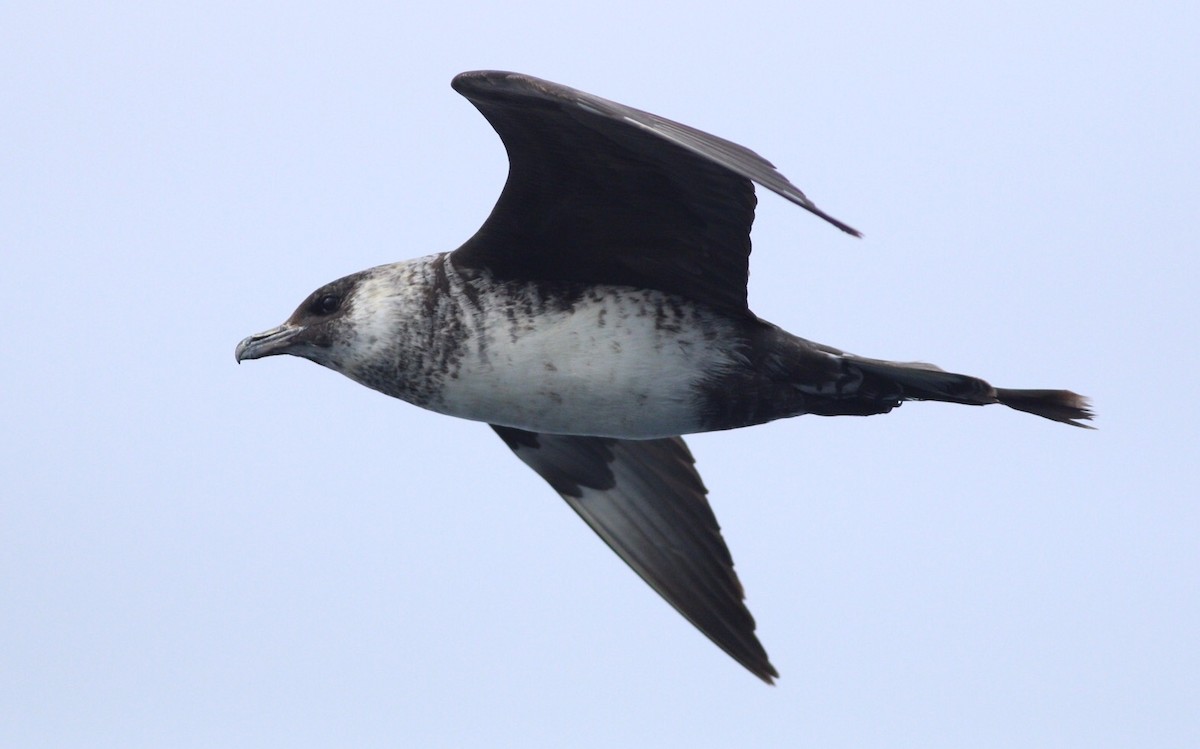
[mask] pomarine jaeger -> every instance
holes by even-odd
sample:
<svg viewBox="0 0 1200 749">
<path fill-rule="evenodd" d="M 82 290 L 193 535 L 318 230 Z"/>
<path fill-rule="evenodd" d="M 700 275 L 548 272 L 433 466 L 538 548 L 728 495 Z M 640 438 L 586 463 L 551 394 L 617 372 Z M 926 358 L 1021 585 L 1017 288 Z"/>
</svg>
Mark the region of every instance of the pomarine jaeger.
<svg viewBox="0 0 1200 749">
<path fill-rule="evenodd" d="M 497 203 L 479 231 L 456 250 L 363 270 L 316 289 L 282 325 L 244 339 L 236 347 L 237 361 L 282 354 L 304 357 L 381 392 L 435 412 L 488 423 L 518 457 L 538 473 L 635 572 L 712 641 L 757 677 L 769 683 L 778 675 L 754 632 L 756 627 L 691 454 L 680 435 L 748 426 L 802 414 L 869 415 L 886 413 L 908 400 L 930 400 L 973 405 L 999 404 L 1079 427 L 1092 416 L 1086 399 L 1070 391 L 999 389 L 978 378 L 944 371 L 932 365 L 865 358 L 797 337 L 757 317 L 747 305 L 748 262 L 757 183 L 855 236 L 860 232 L 822 211 L 766 160 L 746 148 L 673 121 L 552 82 L 514 73 L 485 71 L 462 73 L 451 84 L 489 120 L 507 149 L 511 170 Z"/>
</svg>

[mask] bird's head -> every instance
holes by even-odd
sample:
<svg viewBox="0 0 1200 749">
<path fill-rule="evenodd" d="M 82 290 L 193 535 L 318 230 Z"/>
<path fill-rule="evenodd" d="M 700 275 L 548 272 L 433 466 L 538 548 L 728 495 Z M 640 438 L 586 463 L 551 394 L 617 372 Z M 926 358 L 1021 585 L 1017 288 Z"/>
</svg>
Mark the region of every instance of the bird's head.
<svg viewBox="0 0 1200 749">
<path fill-rule="evenodd" d="M 356 301 L 366 272 L 360 272 L 329 283 L 312 292 L 283 324 L 244 339 L 236 346 L 235 355 L 237 362 L 284 354 L 302 357 L 336 370 L 342 370 L 348 353 L 352 349 L 361 329 L 356 323 L 356 318 L 363 310 L 356 310 Z"/>
</svg>

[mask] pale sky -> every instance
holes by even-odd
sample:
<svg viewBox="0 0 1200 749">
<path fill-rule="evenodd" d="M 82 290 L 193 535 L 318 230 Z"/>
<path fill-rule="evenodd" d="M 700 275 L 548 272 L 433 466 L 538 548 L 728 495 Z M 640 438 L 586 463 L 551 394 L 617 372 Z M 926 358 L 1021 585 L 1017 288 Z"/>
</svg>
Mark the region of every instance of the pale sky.
<svg viewBox="0 0 1200 749">
<path fill-rule="evenodd" d="M 645 3 L 262 4 L 6 3 L 0 10 L 0 246 L 5 365 L 0 371 L 0 745 L 7 747 L 1006 747 L 1200 747 L 1200 483 L 1196 210 L 1200 200 L 1198 14 L 1194 3 L 818 4 L 771 0 L 743 4 Z M 455 72 L 482 67 L 516 70 L 567 84 L 728 137 L 765 155 L 823 208 L 865 232 L 857 241 L 762 190 L 751 261 L 751 309 L 794 333 L 867 356 L 929 361 L 1009 387 L 1068 387 L 1093 397 L 1099 430 L 1089 433 L 1007 410 L 915 403 L 871 419 L 806 417 L 690 440 L 780 682 L 772 689 L 750 676 L 659 599 L 487 427 L 419 411 L 296 358 L 234 364 L 237 340 L 278 323 L 316 286 L 361 268 L 458 247 L 486 217 L 505 179 L 505 152 L 487 122 L 448 85 Z"/>
</svg>

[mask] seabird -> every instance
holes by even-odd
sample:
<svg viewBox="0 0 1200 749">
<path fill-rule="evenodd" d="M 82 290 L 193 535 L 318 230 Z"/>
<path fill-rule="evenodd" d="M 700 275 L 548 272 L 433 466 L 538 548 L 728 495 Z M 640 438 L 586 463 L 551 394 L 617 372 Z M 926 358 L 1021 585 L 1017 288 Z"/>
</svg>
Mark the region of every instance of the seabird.
<svg viewBox="0 0 1200 749">
<path fill-rule="evenodd" d="M 757 317 L 747 306 L 747 280 L 756 183 L 856 237 L 860 232 L 822 211 L 766 160 L 742 146 L 670 120 L 552 82 L 509 72 L 479 71 L 457 75 L 451 84 L 489 120 L 507 149 L 511 169 L 498 202 L 478 232 L 456 250 L 362 270 L 316 289 L 282 325 L 244 339 L 236 347 L 237 361 L 287 353 L 308 359 L 388 395 L 440 413 L 488 423 L 517 457 L 539 474 L 638 575 L 711 640 L 762 681 L 779 676 L 754 632 L 756 627 L 691 454 L 680 435 L 749 426 L 803 414 L 868 415 L 887 413 L 908 400 L 930 400 L 971 405 L 999 404 L 1079 427 L 1092 416 L 1087 399 L 1067 390 L 1010 390 L 927 364 L 865 358 L 797 337 Z"/>
</svg>

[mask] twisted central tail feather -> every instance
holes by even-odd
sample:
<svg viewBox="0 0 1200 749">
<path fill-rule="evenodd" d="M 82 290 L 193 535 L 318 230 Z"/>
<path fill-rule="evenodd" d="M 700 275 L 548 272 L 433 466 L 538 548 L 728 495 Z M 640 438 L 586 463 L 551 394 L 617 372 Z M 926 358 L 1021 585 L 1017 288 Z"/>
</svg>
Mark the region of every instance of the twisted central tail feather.
<svg viewBox="0 0 1200 749">
<path fill-rule="evenodd" d="M 869 359 L 846 355 L 847 361 L 867 374 L 876 376 L 900 386 L 905 400 L 929 400 L 974 405 L 1002 404 L 1014 409 L 1082 428 L 1094 428 L 1081 422 L 1091 420 L 1093 416 L 1088 399 L 1071 391 L 1048 389 L 1014 389 L 996 388 L 980 378 L 945 371 L 931 364 L 917 362 L 907 363 Z"/>
<path fill-rule="evenodd" d="M 1011 408 L 1082 428 L 1093 429 L 1095 427 L 1079 422 L 1092 419 L 1093 415 L 1088 398 L 1067 390 L 1023 389 L 1013 389 L 995 388 L 996 396 L 999 402 Z"/>
</svg>

